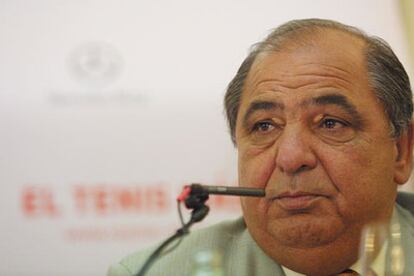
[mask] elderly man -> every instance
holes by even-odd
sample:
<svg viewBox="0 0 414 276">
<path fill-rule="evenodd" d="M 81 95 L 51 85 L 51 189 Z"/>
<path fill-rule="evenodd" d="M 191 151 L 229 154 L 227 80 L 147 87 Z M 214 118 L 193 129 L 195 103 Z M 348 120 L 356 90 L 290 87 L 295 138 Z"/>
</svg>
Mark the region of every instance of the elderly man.
<svg viewBox="0 0 414 276">
<path fill-rule="evenodd" d="M 414 201 L 409 194 L 397 194 L 397 187 L 407 182 L 411 173 L 413 139 L 411 90 L 407 74 L 389 46 L 381 39 L 367 35 L 358 29 L 328 20 L 309 19 L 291 21 L 277 28 L 262 42 L 256 45 L 241 66 L 228 88 L 225 98 L 225 104 L 232 139 L 238 150 L 239 166 L 239 185 L 266 189 L 266 198 L 242 198 L 243 219 L 224 223 L 191 233 L 177 249 L 160 259 L 149 271 L 149 275 L 191 275 L 191 258 L 197 251 L 209 249 L 222 252 L 222 268 L 225 275 L 265 276 L 271 275 L 357 275 L 355 271 L 361 273 L 361 263 L 358 259 L 361 234 L 365 226 L 373 224 L 388 224 L 392 221 L 399 221 L 398 233 L 405 259 L 400 261 L 405 264 L 403 275 L 414 275 Z M 152 250 L 148 250 L 128 257 L 110 269 L 109 275 L 135 275 Z M 375 252 L 373 267 L 368 270 L 379 275 L 390 275 L 390 265 L 381 266 L 390 255 L 386 253 L 391 244 L 386 242 Z"/>
</svg>

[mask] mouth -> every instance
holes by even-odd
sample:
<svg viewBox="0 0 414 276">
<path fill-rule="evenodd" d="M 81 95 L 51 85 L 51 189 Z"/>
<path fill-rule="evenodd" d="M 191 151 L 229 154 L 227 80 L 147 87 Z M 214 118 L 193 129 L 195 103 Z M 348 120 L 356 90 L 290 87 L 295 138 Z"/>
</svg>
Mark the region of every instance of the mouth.
<svg viewBox="0 0 414 276">
<path fill-rule="evenodd" d="M 311 208 L 321 199 L 327 197 L 319 194 L 306 193 L 300 192 L 296 192 L 294 193 L 283 193 L 272 198 L 272 201 L 276 202 L 281 208 L 290 211 L 297 211 L 306 210 Z"/>
</svg>

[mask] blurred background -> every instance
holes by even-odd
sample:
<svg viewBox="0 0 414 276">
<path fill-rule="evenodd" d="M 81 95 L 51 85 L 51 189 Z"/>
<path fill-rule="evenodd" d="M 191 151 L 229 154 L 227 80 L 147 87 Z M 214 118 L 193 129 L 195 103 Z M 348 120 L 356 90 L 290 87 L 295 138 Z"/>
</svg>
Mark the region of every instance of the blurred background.
<svg viewBox="0 0 414 276">
<path fill-rule="evenodd" d="M 273 28 L 291 19 L 312 17 L 329 18 L 359 27 L 388 41 L 413 79 L 414 49 L 414 1 L 379 0 L 312 0 L 275 1 L 213 0 L 208 1 L 116 0 L 39 0 L 35 1 L 1 0 L 0 5 L 0 203 L 1 275 L 104 275 L 109 265 L 127 254 L 167 237 L 179 226 L 175 198 L 183 185 L 193 182 L 215 185 L 236 185 L 236 152 L 230 141 L 223 113 L 222 100 L 225 89 L 252 44 L 260 40 Z M 212 197 L 209 202 L 213 210 L 202 225 L 211 224 L 221 219 L 240 216 L 238 199 Z M 413 185 L 409 183 L 402 188 L 413 191 Z"/>
</svg>

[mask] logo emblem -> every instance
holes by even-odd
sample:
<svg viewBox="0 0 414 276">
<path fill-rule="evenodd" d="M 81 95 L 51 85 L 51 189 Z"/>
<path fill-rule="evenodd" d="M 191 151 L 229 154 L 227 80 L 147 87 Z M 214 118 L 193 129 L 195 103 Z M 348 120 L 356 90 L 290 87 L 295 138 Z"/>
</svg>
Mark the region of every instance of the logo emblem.
<svg viewBox="0 0 414 276">
<path fill-rule="evenodd" d="M 111 45 L 105 42 L 89 42 L 81 45 L 73 50 L 68 59 L 68 65 L 71 75 L 80 82 L 89 86 L 98 87 L 105 86 L 114 81 L 119 77 L 124 65 L 122 57 L 116 49 Z"/>
</svg>

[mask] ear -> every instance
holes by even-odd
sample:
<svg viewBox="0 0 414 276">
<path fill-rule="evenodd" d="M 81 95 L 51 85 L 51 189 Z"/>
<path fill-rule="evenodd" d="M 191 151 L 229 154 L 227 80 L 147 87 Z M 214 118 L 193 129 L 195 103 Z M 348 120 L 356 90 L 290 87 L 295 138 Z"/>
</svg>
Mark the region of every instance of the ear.
<svg viewBox="0 0 414 276">
<path fill-rule="evenodd" d="M 414 134 L 413 132 L 414 124 L 412 121 L 404 132 L 403 132 L 401 136 L 396 139 L 397 153 L 397 158 L 395 163 L 395 167 L 394 180 L 397 184 L 401 185 L 407 182 L 411 174 L 412 169 L 413 153 Z"/>
</svg>

